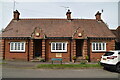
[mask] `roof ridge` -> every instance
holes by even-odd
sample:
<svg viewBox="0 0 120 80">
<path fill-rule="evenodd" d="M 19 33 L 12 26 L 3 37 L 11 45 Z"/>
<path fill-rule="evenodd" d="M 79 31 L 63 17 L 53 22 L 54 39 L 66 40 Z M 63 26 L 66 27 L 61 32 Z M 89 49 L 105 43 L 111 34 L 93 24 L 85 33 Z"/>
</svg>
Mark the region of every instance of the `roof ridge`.
<svg viewBox="0 0 120 80">
<path fill-rule="evenodd" d="M 19 20 L 66 20 L 68 19 L 60 18 L 22 18 Z"/>
<path fill-rule="evenodd" d="M 20 18 L 20 20 L 68 20 L 65 18 Z M 85 19 L 74 18 L 72 19 L 70 20 L 97 20 L 95 19 Z"/>
</svg>

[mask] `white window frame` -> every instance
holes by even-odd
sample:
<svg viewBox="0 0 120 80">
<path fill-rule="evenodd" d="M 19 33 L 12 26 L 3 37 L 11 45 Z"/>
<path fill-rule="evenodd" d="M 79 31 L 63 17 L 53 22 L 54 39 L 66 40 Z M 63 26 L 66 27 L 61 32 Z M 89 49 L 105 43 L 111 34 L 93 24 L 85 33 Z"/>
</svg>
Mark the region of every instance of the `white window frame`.
<svg viewBox="0 0 120 80">
<path fill-rule="evenodd" d="M 25 42 L 10 42 L 10 52 L 25 52 Z M 21 48 L 18 50 L 18 44 L 20 44 L 19 48 Z M 15 48 L 15 44 L 17 44 L 16 48 Z M 23 44 L 23 50 L 22 50 L 22 44 Z M 13 47 L 12 47 L 12 44 L 13 44 Z M 13 49 L 12 48 L 13 48 Z M 16 50 L 15 50 L 16 49 Z"/>
<path fill-rule="evenodd" d="M 56 42 L 51 42 L 51 52 L 67 52 L 67 42 Z M 61 48 L 62 47 L 61 49 L 62 49 L 62 50 L 57 50 L 56 49 L 56 45 L 57 43 L 61 43 L 62 44 Z M 65 50 L 63 50 L 63 47 L 63 43 L 65 43 Z M 53 44 L 55 44 L 55 50 L 53 50 Z"/>
<path fill-rule="evenodd" d="M 92 52 L 101 52 L 106 51 L 106 43 L 104 42 L 92 42 Z M 98 46 L 98 49 L 95 48 L 97 48 L 96 43 Z M 101 45 L 101 49 L 100 51 L 100 46 L 99 45 Z M 94 45 L 95 45 L 95 46 L 94 47 Z M 103 45 L 104 45 L 104 46 L 103 47 Z"/>
</svg>

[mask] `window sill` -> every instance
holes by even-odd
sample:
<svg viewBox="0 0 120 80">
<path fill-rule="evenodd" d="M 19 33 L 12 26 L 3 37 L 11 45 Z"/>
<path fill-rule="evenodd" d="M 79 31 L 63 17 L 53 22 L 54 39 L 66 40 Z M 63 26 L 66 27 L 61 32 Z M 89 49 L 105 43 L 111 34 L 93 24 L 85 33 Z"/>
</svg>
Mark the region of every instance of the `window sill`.
<svg viewBox="0 0 120 80">
<path fill-rule="evenodd" d="M 14 52 L 24 53 L 26 51 L 10 51 L 11 53 Z"/>
<path fill-rule="evenodd" d="M 52 51 L 50 52 L 55 52 L 59 53 L 64 52 L 64 53 L 68 51 Z"/>
<path fill-rule="evenodd" d="M 93 53 L 98 52 L 107 52 L 105 51 L 92 51 Z"/>
</svg>

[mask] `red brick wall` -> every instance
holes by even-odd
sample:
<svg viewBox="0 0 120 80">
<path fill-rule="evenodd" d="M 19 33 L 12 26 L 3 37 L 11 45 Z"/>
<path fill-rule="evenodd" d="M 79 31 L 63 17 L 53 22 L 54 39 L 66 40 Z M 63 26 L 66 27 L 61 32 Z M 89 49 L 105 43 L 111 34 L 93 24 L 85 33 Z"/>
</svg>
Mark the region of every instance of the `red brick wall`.
<svg viewBox="0 0 120 80">
<path fill-rule="evenodd" d="M 71 47 L 72 54 L 72 58 L 74 56 L 76 56 L 76 40 L 72 40 L 71 45 L 72 49 Z"/>
<path fill-rule="evenodd" d="M 73 57 L 71 56 L 76 56 L 76 40 L 71 40 L 73 41 L 67 40 L 42 40 L 42 58 L 46 58 L 47 61 L 50 61 L 52 57 L 53 58 L 61 58 L 64 60 L 62 61 L 68 62 L 71 60 L 69 59 Z M 33 40 L 5 40 L 5 59 L 13 59 L 28 60 L 32 60 L 34 56 L 34 52 L 33 50 L 34 46 L 33 42 L 34 44 Z M 89 40 L 89 44 L 87 40 L 84 40 L 83 47 L 83 55 L 84 59 L 85 57 L 89 52 L 90 58 L 90 60 L 93 61 L 99 61 L 101 57 L 102 54 L 104 54 L 104 52 L 92 52 L 92 44 L 90 43 L 95 42 L 105 42 L 107 43 L 106 47 L 107 51 L 112 50 L 116 49 L 115 48 L 115 41 L 113 40 Z M 51 42 L 68 42 L 67 47 L 67 52 L 63 53 L 62 52 L 62 57 L 56 57 L 56 53 L 51 52 Z M 12 42 L 17 41 L 22 41 L 26 42 L 26 45 L 25 50 L 27 51 L 20 53 L 22 52 L 10 52 L 10 42 L 14 41 Z M 4 50 L 4 45 L 1 45 L 1 49 L 3 50 L 0 50 L 3 54 Z M 2 39 L 1 44 L 4 44 L 4 40 L 3 41 Z"/>
<path fill-rule="evenodd" d="M 42 58 L 46 59 L 45 58 L 46 54 L 45 56 L 46 51 L 46 47 L 45 49 L 46 45 L 45 43 L 47 42 L 44 40 L 42 40 Z"/>
<path fill-rule="evenodd" d="M 106 42 L 106 51 L 113 50 L 115 49 L 115 41 L 113 40 L 90 40 L 90 61 L 100 61 L 101 57 L 105 52 L 92 52 L 92 42 Z"/>
<path fill-rule="evenodd" d="M 33 50 L 34 46 L 32 38 L 29 42 L 29 44 L 28 49 L 29 47 L 28 51 L 29 50 L 28 54 L 29 58 L 28 56 L 29 61 L 32 60 L 33 60 L 34 54 Z"/>
<path fill-rule="evenodd" d="M 5 59 L 8 60 L 14 59 L 21 60 L 28 60 L 28 40 L 5 40 Z M 22 42 L 20 41 L 26 42 L 25 51 L 26 52 L 10 52 L 10 42 Z"/>
<path fill-rule="evenodd" d="M 1 39 L 0 42 L 0 59 L 4 59 L 4 46 L 5 48 L 4 44 L 4 40 Z"/>
<path fill-rule="evenodd" d="M 83 54 L 83 59 L 86 59 L 86 57 L 88 54 L 88 45 L 87 40 L 84 40 L 83 45 L 83 49 L 82 52 L 83 50 L 82 54 L 83 52 L 82 56 Z"/>
<path fill-rule="evenodd" d="M 62 58 L 64 60 L 62 61 L 69 62 L 70 60 L 70 48 L 71 50 L 70 45 L 70 41 L 68 40 L 46 40 L 46 59 L 47 61 L 51 61 L 51 58 Z M 62 52 L 62 57 L 56 57 L 56 52 L 51 52 L 51 42 L 68 42 L 67 47 L 67 52 L 63 53 Z"/>
</svg>

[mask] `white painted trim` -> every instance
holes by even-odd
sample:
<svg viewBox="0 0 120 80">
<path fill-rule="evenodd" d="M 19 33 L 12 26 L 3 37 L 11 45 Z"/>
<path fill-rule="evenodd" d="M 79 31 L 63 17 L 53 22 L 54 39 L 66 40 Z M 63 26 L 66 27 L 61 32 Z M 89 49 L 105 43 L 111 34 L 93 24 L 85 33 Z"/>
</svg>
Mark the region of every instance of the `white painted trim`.
<svg viewBox="0 0 120 80">
<path fill-rule="evenodd" d="M 26 42 L 14 42 L 10 42 L 10 52 L 25 52 L 25 44 Z M 19 43 L 20 43 L 20 50 L 18 50 L 18 44 Z M 13 43 L 13 50 L 11 50 L 11 44 Z M 17 47 L 16 48 L 17 50 L 15 50 L 15 44 L 16 43 L 17 43 Z M 23 50 L 21 50 L 22 48 L 22 43 L 24 43 L 23 48 Z"/>
<path fill-rule="evenodd" d="M 67 52 L 67 42 L 55 42 L 51 42 L 51 48 L 51 52 Z M 62 44 L 61 49 L 62 47 L 62 50 L 56 50 L 56 43 L 61 43 Z M 53 43 L 55 43 L 55 50 L 52 49 L 53 47 Z M 65 50 L 63 50 L 63 44 L 64 43 L 65 43 Z"/>
<path fill-rule="evenodd" d="M 92 42 L 92 48 L 92 52 L 102 52 L 106 51 L 106 43 L 104 42 Z M 96 44 L 98 44 L 98 50 L 96 50 Z M 100 48 L 99 43 L 100 45 L 101 43 L 101 51 Z M 95 45 L 93 48 L 93 43 Z M 95 46 L 95 50 L 93 50 L 93 49 Z M 104 45 L 104 46 L 103 47 L 103 45 Z"/>
</svg>

